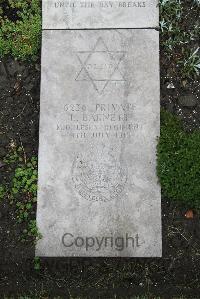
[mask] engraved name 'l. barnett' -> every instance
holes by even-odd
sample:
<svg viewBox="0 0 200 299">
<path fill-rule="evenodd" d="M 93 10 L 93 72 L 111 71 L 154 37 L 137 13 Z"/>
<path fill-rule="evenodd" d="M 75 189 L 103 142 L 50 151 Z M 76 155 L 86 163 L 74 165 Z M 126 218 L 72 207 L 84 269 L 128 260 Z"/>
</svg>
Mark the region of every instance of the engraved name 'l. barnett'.
<svg viewBox="0 0 200 299">
<path fill-rule="evenodd" d="M 110 82 L 122 82 L 126 81 L 119 67 L 125 56 L 126 52 L 122 51 L 110 51 L 106 45 L 102 37 L 99 37 L 93 49 L 89 51 L 81 51 L 77 52 L 77 57 L 81 65 L 81 69 L 74 80 L 79 81 L 90 81 L 96 91 L 101 95 L 105 89 Z"/>
</svg>

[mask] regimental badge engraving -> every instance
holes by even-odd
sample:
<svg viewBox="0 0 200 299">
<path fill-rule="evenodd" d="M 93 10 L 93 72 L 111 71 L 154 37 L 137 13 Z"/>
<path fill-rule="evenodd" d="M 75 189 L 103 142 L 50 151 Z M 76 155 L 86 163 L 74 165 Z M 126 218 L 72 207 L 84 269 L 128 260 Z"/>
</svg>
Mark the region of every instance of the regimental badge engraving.
<svg viewBox="0 0 200 299">
<path fill-rule="evenodd" d="M 117 161 L 113 149 L 103 147 L 98 150 L 93 150 L 87 153 L 79 154 L 76 156 L 72 167 L 72 178 L 75 189 L 81 197 L 90 201 L 99 201 L 106 202 L 112 200 L 116 198 L 121 194 L 124 189 L 125 185 L 127 181 L 127 169 L 123 162 Z"/>
<path fill-rule="evenodd" d="M 81 68 L 75 79 L 77 81 L 90 81 L 96 91 L 101 95 L 110 82 L 122 82 L 122 83 L 126 81 L 122 72 L 120 69 L 120 65 L 125 57 L 126 52 L 122 51 L 110 51 L 101 37 L 99 37 L 93 49 L 89 51 L 81 51 L 77 52 L 77 57 L 81 66 Z"/>
</svg>

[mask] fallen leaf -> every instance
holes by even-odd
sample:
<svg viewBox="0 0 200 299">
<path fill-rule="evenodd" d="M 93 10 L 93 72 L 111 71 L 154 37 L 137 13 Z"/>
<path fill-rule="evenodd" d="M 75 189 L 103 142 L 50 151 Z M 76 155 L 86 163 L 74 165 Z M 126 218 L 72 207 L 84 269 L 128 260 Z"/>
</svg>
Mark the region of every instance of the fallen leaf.
<svg viewBox="0 0 200 299">
<path fill-rule="evenodd" d="M 188 219 L 193 219 L 194 217 L 194 215 L 193 210 L 189 210 L 185 213 L 185 217 Z"/>
<path fill-rule="evenodd" d="M 19 95 L 21 91 L 21 86 L 22 88 L 21 83 L 21 81 L 19 80 L 17 81 L 16 82 L 14 86 L 14 89 L 16 94 Z"/>
<path fill-rule="evenodd" d="M 186 81 L 188 80 L 183 80 L 182 83 L 183 87 L 186 87 L 188 82 Z"/>
</svg>

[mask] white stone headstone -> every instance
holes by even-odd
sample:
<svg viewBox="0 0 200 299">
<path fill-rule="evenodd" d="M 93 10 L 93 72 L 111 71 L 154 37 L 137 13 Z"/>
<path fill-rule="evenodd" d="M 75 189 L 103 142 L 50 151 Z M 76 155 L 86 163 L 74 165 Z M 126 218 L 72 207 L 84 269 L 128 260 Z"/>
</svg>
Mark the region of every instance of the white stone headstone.
<svg viewBox="0 0 200 299">
<path fill-rule="evenodd" d="M 146 0 L 142 1 L 120 0 L 64 0 L 60 1 L 52 0 L 43 0 L 43 29 L 82 29 L 123 28 L 149 28 L 158 27 L 159 19 L 158 0 Z"/>
<path fill-rule="evenodd" d="M 42 237 L 37 243 L 36 256 L 86 256 L 158 257 L 162 255 L 160 189 L 156 173 L 156 146 L 160 128 L 159 121 L 160 115 L 159 86 L 159 33 L 154 29 L 128 29 L 102 30 L 44 30 L 42 44 L 42 66 L 40 128 L 37 224 Z M 112 22 L 117 26 L 117 19 L 114 13 Z M 85 14 L 79 15 L 79 9 L 76 16 L 85 18 Z"/>
</svg>

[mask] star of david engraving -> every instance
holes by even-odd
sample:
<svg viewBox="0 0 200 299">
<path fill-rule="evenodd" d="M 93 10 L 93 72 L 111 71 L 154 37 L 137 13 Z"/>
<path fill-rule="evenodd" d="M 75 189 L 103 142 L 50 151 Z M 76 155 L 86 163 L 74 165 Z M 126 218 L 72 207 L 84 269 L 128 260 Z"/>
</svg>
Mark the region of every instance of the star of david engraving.
<svg viewBox="0 0 200 299">
<path fill-rule="evenodd" d="M 77 57 L 81 66 L 81 69 L 74 80 L 79 81 L 90 81 L 96 91 L 101 95 L 105 89 L 110 82 L 122 82 L 126 81 L 123 74 L 120 69 L 120 64 L 123 60 L 125 56 L 126 52 L 122 51 L 110 51 L 106 45 L 102 37 L 99 37 L 93 49 L 89 51 L 81 51 L 77 52 Z"/>
</svg>

